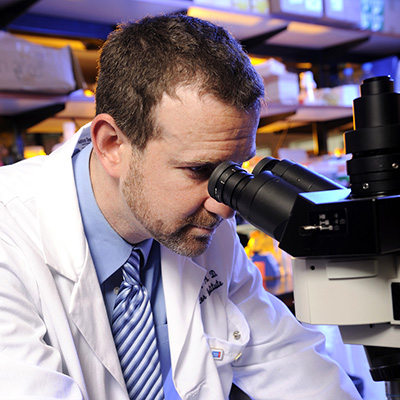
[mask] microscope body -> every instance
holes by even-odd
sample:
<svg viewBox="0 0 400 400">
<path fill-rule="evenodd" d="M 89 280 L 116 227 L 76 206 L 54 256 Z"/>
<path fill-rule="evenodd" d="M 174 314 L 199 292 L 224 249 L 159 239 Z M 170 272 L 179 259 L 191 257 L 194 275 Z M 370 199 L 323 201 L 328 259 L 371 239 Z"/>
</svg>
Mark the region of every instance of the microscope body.
<svg viewBox="0 0 400 400">
<path fill-rule="evenodd" d="M 351 189 L 320 191 L 298 194 L 292 208 L 280 241 L 280 246 L 294 257 L 294 290 L 296 315 L 299 320 L 315 324 L 339 324 L 344 342 L 349 343 L 396 348 L 400 347 L 400 144 L 400 94 L 394 92 L 392 80 L 387 76 L 365 80 L 361 86 L 361 96 L 353 101 L 353 130 L 346 132 L 344 136 L 347 153 L 352 153 L 352 158 L 346 163 Z"/>
<path fill-rule="evenodd" d="M 375 324 L 387 324 L 386 328 L 400 335 L 400 331 L 391 328 L 400 325 L 400 196 L 352 199 L 348 197 L 349 189 L 322 192 L 312 192 L 299 195 L 293 207 L 292 214 L 280 242 L 280 247 L 293 256 L 293 276 L 296 317 L 301 321 L 313 324 L 331 324 L 343 326 L 342 332 L 346 343 L 400 347 L 400 337 L 382 337 L 377 341 L 378 330 Z M 347 328 L 356 325 L 356 330 Z M 360 333 L 358 338 L 356 332 Z"/>
</svg>

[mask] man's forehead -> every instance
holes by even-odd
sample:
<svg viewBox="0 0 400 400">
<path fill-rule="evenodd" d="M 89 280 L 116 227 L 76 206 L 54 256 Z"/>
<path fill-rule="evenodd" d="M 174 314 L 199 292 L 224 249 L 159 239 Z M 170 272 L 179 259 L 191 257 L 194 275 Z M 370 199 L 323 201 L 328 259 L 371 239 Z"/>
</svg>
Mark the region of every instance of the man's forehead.
<svg viewBox="0 0 400 400">
<path fill-rule="evenodd" d="M 180 100 L 167 96 L 159 106 L 155 114 L 155 123 L 158 133 L 155 139 L 163 142 L 166 151 L 181 152 L 183 159 L 189 159 L 185 156 L 190 156 L 191 162 L 215 164 L 219 161 L 224 161 L 235 158 L 241 161 L 251 158 L 255 152 L 255 139 L 259 116 L 256 110 L 246 112 L 227 105 L 211 97 L 204 103 L 197 94 L 186 87 L 180 95 Z"/>
</svg>

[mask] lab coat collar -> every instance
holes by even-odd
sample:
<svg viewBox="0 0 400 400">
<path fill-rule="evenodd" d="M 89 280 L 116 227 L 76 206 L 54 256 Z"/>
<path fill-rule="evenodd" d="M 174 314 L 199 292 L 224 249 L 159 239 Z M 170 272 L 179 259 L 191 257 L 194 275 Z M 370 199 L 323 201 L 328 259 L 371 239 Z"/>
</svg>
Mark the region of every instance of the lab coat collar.
<svg viewBox="0 0 400 400">
<path fill-rule="evenodd" d="M 88 257 L 89 250 L 86 240 L 82 240 L 84 233 L 75 186 L 71 157 L 78 143 L 87 142 L 90 131 L 90 126 L 86 125 L 68 141 L 52 154 L 45 159 L 37 187 L 37 202 L 38 222 L 44 248 L 43 249 L 46 263 L 63 275 L 76 282 L 85 262 Z"/>
</svg>

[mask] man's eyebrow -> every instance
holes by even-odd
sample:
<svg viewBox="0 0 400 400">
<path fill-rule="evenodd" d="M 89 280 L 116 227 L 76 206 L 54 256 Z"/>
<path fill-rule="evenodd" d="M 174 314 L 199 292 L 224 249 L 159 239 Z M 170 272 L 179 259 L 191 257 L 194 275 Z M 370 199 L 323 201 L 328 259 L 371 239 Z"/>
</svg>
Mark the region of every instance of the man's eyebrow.
<svg viewBox="0 0 400 400">
<path fill-rule="evenodd" d="M 219 165 L 227 160 L 226 158 L 222 158 L 224 159 L 214 160 L 199 159 L 187 160 L 179 160 L 178 164 L 183 167 L 188 166 L 200 166 L 209 167 L 214 169 L 215 168 Z M 256 154 L 256 150 L 243 160 L 237 163 L 239 164 L 248 161 L 253 158 Z M 228 161 L 232 161 L 234 160 L 230 160 Z"/>
<path fill-rule="evenodd" d="M 193 158 L 195 159 L 185 160 L 170 160 L 169 163 L 172 164 L 178 164 L 178 165 L 183 167 L 188 166 L 202 166 L 215 168 L 220 164 L 226 161 L 228 159 L 224 158 L 213 160 L 208 159 L 204 158 Z M 237 163 L 242 163 L 251 159 L 256 155 L 256 149 L 254 149 L 242 160 Z M 229 160 L 230 161 L 235 161 L 233 160 Z"/>
<path fill-rule="evenodd" d="M 193 160 L 183 161 L 179 161 L 178 164 L 178 166 L 184 167 L 189 166 L 202 166 L 206 167 L 215 168 L 225 160 L 220 160 L 214 161 L 199 159 L 195 159 Z"/>
<path fill-rule="evenodd" d="M 187 165 L 203 166 L 207 167 L 208 166 L 212 167 L 215 166 L 215 167 L 224 162 L 228 160 L 225 157 L 221 159 L 215 160 L 204 159 L 200 159 L 184 160 L 178 161 L 178 163 L 184 166 Z M 233 161 L 231 160 L 229 160 L 229 161 Z"/>
</svg>

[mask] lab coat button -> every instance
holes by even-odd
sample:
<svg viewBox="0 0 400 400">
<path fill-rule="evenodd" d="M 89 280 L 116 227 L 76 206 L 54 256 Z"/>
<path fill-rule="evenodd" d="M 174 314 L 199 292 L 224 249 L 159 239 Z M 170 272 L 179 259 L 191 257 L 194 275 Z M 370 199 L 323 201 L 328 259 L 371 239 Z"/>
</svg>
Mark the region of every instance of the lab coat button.
<svg viewBox="0 0 400 400">
<path fill-rule="evenodd" d="M 234 331 L 233 334 L 234 339 L 236 340 L 240 340 L 241 336 L 241 333 L 238 331 Z"/>
<path fill-rule="evenodd" d="M 119 291 L 120 288 L 118 287 L 114 287 L 113 291 L 115 295 L 118 295 Z"/>
</svg>

